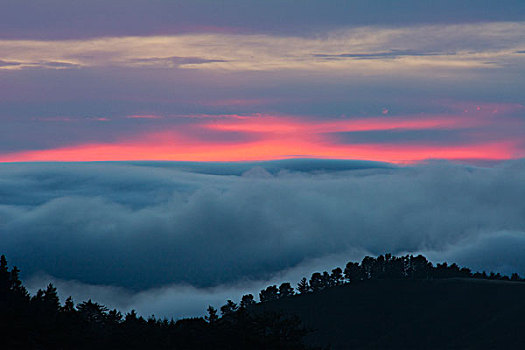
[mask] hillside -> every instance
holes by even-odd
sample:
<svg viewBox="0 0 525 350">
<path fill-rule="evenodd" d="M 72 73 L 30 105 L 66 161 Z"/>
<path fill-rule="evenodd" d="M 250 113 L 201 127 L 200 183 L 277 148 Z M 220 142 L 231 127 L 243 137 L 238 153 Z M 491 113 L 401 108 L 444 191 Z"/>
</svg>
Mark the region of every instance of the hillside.
<svg viewBox="0 0 525 350">
<path fill-rule="evenodd" d="M 367 256 L 359 263 L 349 261 L 345 268 L 313 273 L 310 279 L 303 278 L 295 290 L 289 282 L 269 286 L 259 292 L 259 303 L 252 294 L 245 294 L 238 304 L 229 299 L 219 310 L 209 305 L 206 317 L 174 320 L 160 319 L 152 316 L 145 319 L 133 310 L 125 314 L 90 300 L 75 304 L 70 297 L 61 304 L 55 287 L 51 284 L 31 296 L 19 278 L 19 270 L 15 267 L 9 268 L 5 256 L 0 256 L 0 328 L 6 335 L 0 348 L 71 349 L 256 349 L 264 350 L 363 349 L 523 349 L 525 342 L 525 282 L 516 272 L 509 277 L 498 273 L 472 272 L 467 268 L 445 263 L 434 265 L 421 255 L 397 257 L 387 254 L 375 258 Z"/>
<path fill-rule="evenodd" d="M 256 310 L 275 311 L 296 314 L 309 327 L 316 330 L 307 337 L 307 343 L 322 345 L 330 344 L 333 349 L 419 348 L 447 349 L 454 348 L 523 348 L 525 341 L 525 283 L 504 281 L 451 278 L 436 280 L 372 280 L 329 288 L 318 292 L 294 296 L 256 305 Z"/>
</svg>

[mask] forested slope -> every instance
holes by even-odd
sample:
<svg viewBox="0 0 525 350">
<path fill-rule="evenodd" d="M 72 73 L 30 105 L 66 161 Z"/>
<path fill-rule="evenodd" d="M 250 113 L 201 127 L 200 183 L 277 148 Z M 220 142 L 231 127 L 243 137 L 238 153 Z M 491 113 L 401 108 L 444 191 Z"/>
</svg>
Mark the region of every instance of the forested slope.
<svg viewBox="0 0 525 350">
<path fill-rule="evenodd" d="M 331 344 L 333 349 L 418 348 L 448 349 L 453 348 L 478 349 L 482 348 L 505 349 L 525 349 L 525 283 L 496 280 L 484 280 L 452 278 L 431 280 L 372 280 L 329 288 L 316 293 L 295 296 L 257 305 L 259 310 L 284 312 L 298 315 L 305 325 L 315 331 L 306 337 L 307 341 L 313 344 Z"/>
<path fill-rule="evenodd" d="M 18 277 L 20 271 L 15 267 L 9 269 L 5 256 L 0 257 L 0 329 L 3 333 L 0 349 L 151 349 L 310 349 L 331 347 L 335 349 L 525 349 L 525 282 L 517 273 L 510 277 L 494 273 L 472 272 L 467 268 L 445 263 L 434 265 L 421 255 L 396 257 L 388 254 L 377 258 L 365 257 L 361 263 L 349 262 L 344 269 L 335 268 L 330 272 L 314 272 L 309 280 L 303 278 L 295 288 L 288 282 L 269 286 L 259 292 L 259 302 L 250 294 L 244 295 L 238 304 L 230 299 L 218 310 L 209 305 L 206 317 L 176 320 L 158 319 L 153 316 L 146 319 L 132 311 L 124 315 L 117 310 L 109 310 L 103 305 L 91 300 L 76 304 L 69 298 L 61 303 L 55 288 L 51 284 L 31 297 Z"/>
</svg>

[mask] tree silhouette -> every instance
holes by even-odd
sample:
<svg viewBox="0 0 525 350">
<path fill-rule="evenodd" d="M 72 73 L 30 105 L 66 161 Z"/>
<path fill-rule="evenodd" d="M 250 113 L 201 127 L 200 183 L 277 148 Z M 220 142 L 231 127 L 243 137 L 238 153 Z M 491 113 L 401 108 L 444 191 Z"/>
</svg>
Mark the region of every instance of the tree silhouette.
<svg viewBox="0 0 525 350">
<path fill-rule="evenodd" d="M 303 277 L 298 284 L 297 289 L 300 294 L 305 294 L 311 291 L 311 289 L 307 279 Z"/>
<path fill-rule="evenodd" d="M 417 257 L 410 256 L 409 260 L 411 269 L 409 277 L 415 279 L 427 279 L 430 277 L 433 265 L 429 262 L 428 262 L 426 258 L 421 255 L 415 256 Z"/>
<path fill-rule="evenodd" d="M 279 297 L 279 291 L 276 285 L 272 285 L 263 290 L 259 293 L 259 298 L 261 302 L 266 302 L 278 299 Z"/>
<path fill-rule="evenodd" d="M 284 283 L 282 283 L 279 288 L 279 297 L 284 298 L 282 297 L 286 297 L 293 296 L 295 293 L 293 287 L 291 287 L 290 283 L 286 282 Z"/>
<path fill-rule="evenodd" d="M 62 311 L 66 313 L 72 313 L 76 311 L 73 300 L 71 296 L 69 296 L 65 301 L 63 306 L 61 308 Z"/>
<path fill-rule="evenodd" d="M 333 287 L 332 282 L 330 274 L 326 271 L 325 270 L 322 274 L 322 282 L 323 288 Z"/>
<path fill-rule="evenodd" d="M 344 273 L 345 279 L 349 282 L 356 282 L 361 281 L 365 279 L 365 274 L 362 268 L 358 263 L 354 262 L 348 262 L 345 268 Z"/>
<path fill-rule="evenodd" d="M 7 282 L 8 280 L 9 275 L 8 272 L 8 264 L 5 255 L 1 255 L 0 258 L 0 281 L 4 281 Z"/>
<path fill-rule="evenodd" d="M 235 303 L 231 300 L 227 300 L 227 302 L 225 305 L 221 306 L 220 310 L 222 315 L 225 316 L 233 314 L 238 308 L 236 303 Z"/>
<path fill-rule="evenodd" d="M 81 303 L 77 305 L 77 309 L 80 316 L 91 324 L 100 326 L 103 325 L 106 319 L 108 309 L 104 306 L 95 302 L 90 299 L 87 301 Z M 136 314 L 133 309 L 132 312 L 135 316 Z"/>
<path fill-rule="evenodd" d="M 123 317 L 121 312 L 116 309 L 113 309 L 108 312 L 106 316 L 107 323 L 112 324 L 118 324 L 122 322 L 123 321 Z"/>
<path fill-rule="evenodd" d="M 310 279 L 309 284 L 313 292 L 317 292 L 325 288 L 325 285 L 323 277 L 321 273 L 317 272 L 315 273 L 313 273 Z"/>
<path fill-rule="evenodd" d="M 43 301 L 50 310 L 57 311 L 59 310 L 60 306 L 59 298 L 57 293 L 57 289 L 50 283 L 44 292 L 43 297 Z"/>
<path fill-rule="evenodd" d="M 330 277 L 330 283 L 332 286 L 336 286 L 341 285 L 344 283 L 344 279 L 343 272 L 341 268 L 337 267 L 338 268 L 333 269 L 331 274 Z"/>
<path fill-rule="evenodd" d="M 255 304 L 254 296 L 251 294 L 245 294 L 247 295 L 243 295 L 240 302 L 240 308 L 246 309 L 247 308 Z"/>
<path fill-rule="evenodd" d="M 208 315 L 206 317 L 205 315 L 205 320 L 210 324 L 214 324 L 216 323 L 218 319 L 217 310 L 213 307 L 210 305 L 207 310 Z"/>
</svg>

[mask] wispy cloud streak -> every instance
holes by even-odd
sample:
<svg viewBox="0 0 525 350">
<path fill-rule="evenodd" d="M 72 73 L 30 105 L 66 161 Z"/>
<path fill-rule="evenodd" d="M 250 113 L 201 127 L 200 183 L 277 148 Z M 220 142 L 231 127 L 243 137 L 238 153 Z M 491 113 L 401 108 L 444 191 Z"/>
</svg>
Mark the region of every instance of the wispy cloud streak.
<svg viewBox="0 0 525 350">
<path fill-rule="evenodd" d="M 456 70 L 478 68 L 496 67 L 524 60 L 520 52 L 525 49 L 525 24 L 521 22 L 499 22 L 495 23 L 452 25 L 434 25 L 390 28 L 364 27 L 321 33 L 316 37 L 300 37 L 254 34 L 190 34 L 166 36 L 115 37 L 79 40 L 47 41 L 25 40 L 0 40 L 0 69 L 13 70 L 36 67 L 54 69 L 113 66 L 138 68 L 151 67 L 226 71 L 249 71 L 306 70 L 358 74 L 371 74 L 385 72 L 422 73 L 429 74 L 427 68 Z"/>
</svg>

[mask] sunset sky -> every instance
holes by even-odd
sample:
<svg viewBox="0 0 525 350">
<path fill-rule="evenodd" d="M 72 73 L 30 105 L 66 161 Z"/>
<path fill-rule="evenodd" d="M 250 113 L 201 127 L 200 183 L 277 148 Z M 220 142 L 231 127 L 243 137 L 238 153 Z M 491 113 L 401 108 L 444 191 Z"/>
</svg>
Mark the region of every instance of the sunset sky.
<svg viewBox="0 0 525 350">
<path fill-rule="evenodd" d="M 262 1 L 246 0 L 216 1 L 70 1 L 60 0 L 27 2 L 3 0 L 0 21 L 0 162 L 41 161 L 164 160 L 209 161 L 271 160 L 289 158 L 335 158 L 384 161 L 405 164 L 434 158 L 470 162 L 506 160 L 525 157 L 525 21 L 525 4 L 521 1 L 455 1 L 423 2 L 418 0 L 388 1 Z"/>
<path fill-rule="evenodd" d="M 478 270 L 525 274 L 525 0 L 67 0 L 0 0 L 0 253 L 22 270 L 22 279 L 32 293 L 53 281 L 63 299 L 71 294 L 76 302 L 91 298 L 111 307 L 168 317 L 202 316 L 209 304 L 218 307 L 227 299 L 238 301 L 243 293 L 257 294 L 262 287 L 287 281 L 295 285 L 303 277 L 374 254 L 425 254 L 433 262 L 449 261 Z"/>
</svg>

